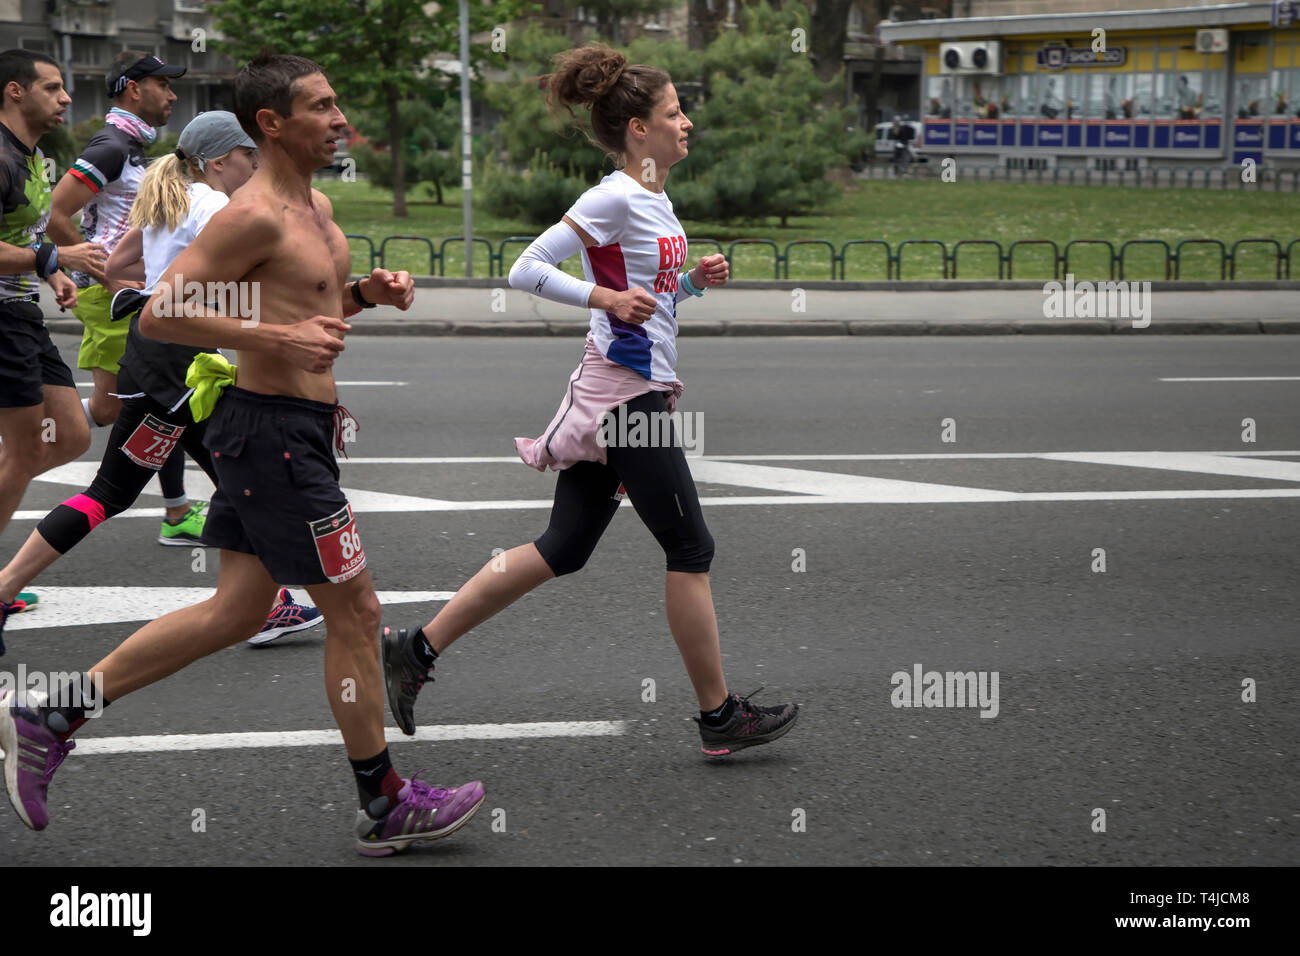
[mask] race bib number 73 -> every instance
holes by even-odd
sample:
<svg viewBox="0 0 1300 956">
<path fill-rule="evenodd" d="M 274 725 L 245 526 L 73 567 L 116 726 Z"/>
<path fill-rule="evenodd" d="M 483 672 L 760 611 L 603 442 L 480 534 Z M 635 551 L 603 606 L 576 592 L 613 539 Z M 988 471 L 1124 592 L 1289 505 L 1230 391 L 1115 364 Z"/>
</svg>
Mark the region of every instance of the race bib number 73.
<svg viewBox="0 0 1300 956">
<path fill-rule="evenodd" d="M 350 504 L 345 506 L 331 516 L 309 523 L 323 572 L 331 583 L 341 583 L 354 577 L 366 568 L 366 559 Z"/>
<path fill-rule="evenodd" d="M 184 431 L 184 426 L 169 424 L 148 413 L 123 445 L 122 450 L 129 458 L 137 464 L 155 471 L 160 470 L 179 441 Z"/>
</svg>

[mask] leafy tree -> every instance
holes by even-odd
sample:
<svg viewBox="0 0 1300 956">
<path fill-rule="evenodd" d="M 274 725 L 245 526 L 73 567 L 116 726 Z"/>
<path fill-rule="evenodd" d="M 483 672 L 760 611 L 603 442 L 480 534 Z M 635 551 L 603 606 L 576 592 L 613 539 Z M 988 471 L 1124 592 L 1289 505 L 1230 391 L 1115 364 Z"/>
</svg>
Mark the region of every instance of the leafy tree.
<svg viewBox="0 0 1300 956">
<path fill-rule="evenodd" d="M 319 63 L 333 85 L 345 113 L 354 117 L 373 110 L 383 117 L 387 143 L 404 143 L 408 134 L 402 118 L 402 102 L 424 98 L 438 114 L 445 99 L 459 100 L 459 83 L 446 84 L 442 73 L 431 65 L 435 52 L 459 50 L 457 3 L 436 5 L 419 0 L 222 0 L 213 7 L 214 19 L 227 38 L 212 45 L 241 62 L 253 58 L 263 47 L 306 56 Z M 497 0 L 490 6 L 481 0 L 468 4 L 470 34 L 488 32 L 540 7 L 528 0 Z M 394 216 L 406 217 L 407 149 L 389 149 Z M 502 55 L 491 50 L 490 44 L 470 45 L 471 69 L 478 73 L 489 64 L 501 65 Z M 480 94 L 479 84 L 473 82 L 471 96 Z"/>
<path fill-rule="evenodd" d="M 461 119 L 459 99 L 448 97 L 437 107 L 425 100 L 407 100 L 399 103 L 399 117 L 403 135 L 401 146 L 404 153 L 402 164 L 407 188 L 424 182 L 434 189 L 437 203 L 442 205 L 444 185 L 455 182 L 460 172 L 459 140 Z M 354 144 L 351 149 L 360 171 L 366 174 L 372 183 L 383 188 L 393 189 L 391 147 L 387 124 L 372 114 L 360 113 L 354 125 L 368 140 Z"/>
<path fill-rule="evenodd" d="M 592 183 L 612 167 L 601 151 L 590 143 L 579 129 L 564 126 L 569 114 L 561 108 L 559 123 L 552 117 L 545 102 L 545 93 L 535 79 L 553 71 L 553 56 L 574 46 L 573 41 L 533 23 L 523 30 L 512 31 L 508 38 L 507 54 L 516 77 L 513 81 L 489 85 L 485 91 L 486 103 L 502 115 L 492 130 L 492 138 L 508 166 L 519 168 L 528 166 L 539 152 L 555 167 L 570 170 Z M 575 114 L 589 131 L 585 111 L 575 106 Z"/>
<path fill-rule="evenodd" d="M 807 50 L 799 46 L 792 31 L 808 27 L 808 9 L 795 3 L 779 10 L 761 2 L 742 9 L 743 30 L 725 30 L 704 50 L 692 50 L 680 42 L 640 38 L 627 48 L 628 61 L 652 63 L 668 71 L 683 101 L 699 90 L 699 102 L 686 109 L 696 128 L 689 156 L 675 169 L 670 182 L 675 210 L 684 218 L 719 221 L 750 220 L 776 215 L 784 227 L 791 216 L 806 214 L 834 198 L 838 188 L 826 178 L 828 170 L 856 162 L 866 144 L 866 134 L 848 129 L 856 125 L 852 108 L 830 108 L 843 75 L 819 80 Z M 526 170 L 523 175 L 490 170 L 486 190 L 492 212 L 507 216 L 506 207 L 529 212 L 529 222 L 555 222 L 552 198 L 557 190 L 569 188 L 568 203 L 613 167 L 577 128 L 563 133 L 547 113 L 543 92 L 528 78 L 551 71 L 550 55 L 573 45 L 564 38 L 533 28 L 511 37 L 509 52 L 521 79 L 489 89 L 489 101 L 505 114 L 495 132 L 507 166 Z M 524 182 L 532 183 L 541 197 L 531 205 L 520 191 Z M 576 124 L 589 131 L 586 111 L 575 107 Z M 507 184 L 493 180 L 508 175 L 516 180 Z"/>
</svg>

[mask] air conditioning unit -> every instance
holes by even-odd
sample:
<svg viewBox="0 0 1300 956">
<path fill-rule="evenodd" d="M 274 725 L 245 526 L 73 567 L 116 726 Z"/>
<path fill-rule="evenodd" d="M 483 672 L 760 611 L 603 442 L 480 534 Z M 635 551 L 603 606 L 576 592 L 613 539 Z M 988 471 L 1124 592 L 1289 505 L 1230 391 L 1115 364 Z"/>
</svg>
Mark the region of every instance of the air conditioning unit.
<svg viewBox="0 0 1300 956">
<path fill-rule="evenodd" d="M 980 41 L 950 42 L 940 44 L 940 72 L 944 74 L 985 74 L 1000 75 L 1002 71 L 1002 52 L 1000 40 Z"/>
<path fill-rule="evenodd" d="M 1196 51 L 1203 53 L 1217 53 L 1226 52 L 1228 48 L 1228 31 L 1224 29 L 1201 29 L 1196 32 Z"/>
</svg>

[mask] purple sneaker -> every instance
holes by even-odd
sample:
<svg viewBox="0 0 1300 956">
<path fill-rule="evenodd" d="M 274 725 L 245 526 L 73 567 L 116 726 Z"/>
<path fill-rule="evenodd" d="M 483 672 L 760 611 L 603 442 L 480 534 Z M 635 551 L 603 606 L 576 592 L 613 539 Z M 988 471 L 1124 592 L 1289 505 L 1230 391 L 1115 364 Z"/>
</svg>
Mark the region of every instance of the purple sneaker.
<svg viewBox="0 0 1300 956">
<path fill-rule="evenodd" d="M 477 811 L 486 797 L 481 782 L 475 781 L 450 789 L 434 787 L 416 778 L 425 771 L 421 770 L 408 779 L 399 794 L 399 803 L 380 818 L 375 819 L 363 809 L 357 811 L 357 851 L 366 856 L 376 857 L 387 856 L 402 851 L 416 841 L 437 839 L 448 835 L 463 826 Z"/>
<path fill-rule="evenodd" d="M 36 712 L 18 702 L 15 692 L 7 691 L 0 699 L 0 748 L 4 755 L 5 781 L 11 803 L 22 822 L 31 829 L 42 830 L 50 823 L 46 802 L 49 783 L 55 771 L 75 746 L 75 742 L 60 743 L 56 735 L 43 724 Z"/>
</svg>

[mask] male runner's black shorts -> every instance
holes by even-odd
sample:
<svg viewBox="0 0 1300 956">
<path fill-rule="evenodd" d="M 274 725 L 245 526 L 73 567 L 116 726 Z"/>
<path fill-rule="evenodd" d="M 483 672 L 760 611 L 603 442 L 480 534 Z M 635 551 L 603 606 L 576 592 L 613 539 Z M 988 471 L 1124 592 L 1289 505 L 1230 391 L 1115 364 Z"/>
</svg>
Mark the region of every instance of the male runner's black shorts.
<svg viewBox="0 0 1300 956">
<path fill-rule="evenodd" d="M 0 303 L 0 408 L 14 408 L 40 405 L 43 400 L 43 385 L 75 387 L 73 375 L 56 348 L 45 325 L 42 310 L 32 301 L 10 300 Z"/>
<path fill-rule="evenodd" d="M 349 505 L 339 485 L 339 470 L 335 455 L 335 406 L 292 396 L 265 395 L 229 386 L 218 401 L 207 426 L 204 444 L 212 453 L 218 483 L 208 511 L 202 539 L 208 546 L 256 555 L 275 581 L 283 585 L 306 585 L 345 581 L 362 572 L 367 562 Z"/>
</svg>

